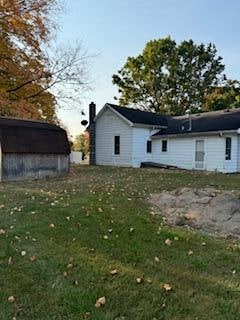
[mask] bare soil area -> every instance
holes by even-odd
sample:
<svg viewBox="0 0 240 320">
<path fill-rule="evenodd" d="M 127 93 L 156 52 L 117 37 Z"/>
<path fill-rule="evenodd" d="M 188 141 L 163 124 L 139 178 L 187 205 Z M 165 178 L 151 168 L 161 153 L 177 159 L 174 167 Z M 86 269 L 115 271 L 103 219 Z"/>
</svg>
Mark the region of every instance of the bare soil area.
<svg viewBox="0 0 240 320">
<path fill-rule="evenodd" d="M 183 188 L 172 191 L 165 191 L 158 194 L 153 194 L 150 198 L 150 202 L 158 208 L 161 214 L 165 217 L 167 222 L 174 225 L 185 225 L 211 233 L 228 236 L 231 235 L 240 236 L 240 192 L 232 191 L 221 191 L 210 188 L 201 189 Z"/>
</svg>

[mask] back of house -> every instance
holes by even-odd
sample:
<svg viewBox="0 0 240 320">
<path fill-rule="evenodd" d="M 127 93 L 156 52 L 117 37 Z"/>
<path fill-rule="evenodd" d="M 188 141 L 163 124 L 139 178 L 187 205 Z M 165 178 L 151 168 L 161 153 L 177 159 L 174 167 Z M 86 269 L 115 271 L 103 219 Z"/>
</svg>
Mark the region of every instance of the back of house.
<svg viewBox="0 0 240 320">
<path fill-rule="evenodd" d="M 122 107 L 107 103 L 100 111 L 95 118 L 91 120 L 90 126 L 94 127 L 94 143 L 95 163 L 98 165 L 106 165 L 140 167 L 143 162 L 150 162 L 163 165 L 175 166 L 182 169 L 216 171 L 226 173 L 240 172 L 240 108 L 236 109 L 226 110 L 195 114 L 187 116 L 172 117 L 125 107 Z"/>
</svg>

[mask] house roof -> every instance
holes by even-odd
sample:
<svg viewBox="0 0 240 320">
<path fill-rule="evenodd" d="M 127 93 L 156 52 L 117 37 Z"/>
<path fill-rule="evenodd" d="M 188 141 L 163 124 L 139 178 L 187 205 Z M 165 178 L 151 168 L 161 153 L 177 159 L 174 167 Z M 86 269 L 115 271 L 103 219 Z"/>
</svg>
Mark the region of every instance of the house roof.
<svg viewBox="0 0 240 320">
<path fill-rule="evenodd" d="M 28 120 L 24 120 L 12 118 L 0 117 L 0 137 L 2 152 L 5 153 L 20 153 L 55 154 L 70 154 L 70 148 L 67 136 L 66 131 L 60 127 L 56 125 L 45 122 Z"/>
<path fill-rule="evenodd" d="M 149 112 L 143 111 L 136 109 L 124 107 L 120 107 L 120 106 L 108 103 L 106 104 L 116 111 L 124 117 L 131 122 L 135 124 L 139 124 L 155 126 L 163 126 L 163 127 L 167 126 L 167 118 L 165 115 Z"/>
<path fill-rule="evenodd" d="M 173 117 L 168 117 L 168 126 L 166 129 L 162 129 L 152 136 L 174 135 L 183 134 L 207 132 L 222 131 L 236 130 L 240 128 L 240 108 L 234 109 L 208 112 L 196 114 L 191 115 L 192 121 L 192 128 L 189 132 L 189 123 L 190 123 L 188 115 Z"/>
</svg>

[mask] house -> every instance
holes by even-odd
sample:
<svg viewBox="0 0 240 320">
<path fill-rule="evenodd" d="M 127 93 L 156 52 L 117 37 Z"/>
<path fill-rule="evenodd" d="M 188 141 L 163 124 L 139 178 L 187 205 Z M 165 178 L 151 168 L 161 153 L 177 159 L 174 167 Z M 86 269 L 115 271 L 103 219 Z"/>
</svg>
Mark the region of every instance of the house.
<svg viewBox="0 0 240 320">
<path fill-rule="evenodd" d="M 44 122 L 27 120 L 23 120 L 11 118 L 0 117 L 0 181 L 16 180 L 33 179 L 54 176 L 63 175 L 67 173 L 69 169 L 69 159 L 70 149 L 68 139 L 65 130 L 56 125 L 51 124 Z"/>
<path fill-rule="evenodd" d="M 159 164 L 174 166 L 185 169 L 194 169 L 201 170 L 216 171 L 226 173 L 240 172 L 240 109 L 226 110 L 173 117 L 163 115 L 115 105 L 107 103 L 95 117 L 95 113 L 94 104 L 90 105 L 90 163 L 100 165 L 139 167 L 145 162 L 153 162 Z"/>
</svg>

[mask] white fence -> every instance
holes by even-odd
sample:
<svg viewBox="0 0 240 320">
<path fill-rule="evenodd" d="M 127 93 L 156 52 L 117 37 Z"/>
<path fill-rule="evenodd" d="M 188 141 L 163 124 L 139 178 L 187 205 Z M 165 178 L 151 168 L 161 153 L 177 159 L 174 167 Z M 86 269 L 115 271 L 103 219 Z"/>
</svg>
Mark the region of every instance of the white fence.
<svg viewBox="0 0 240 320">
<path fill-rule="evenodd" d="M 72 151 L 70 155 L 70 163 L 73 163 L 78 164 L 82 163 L 82 152 L 80 152 Z"/>
</svg>

